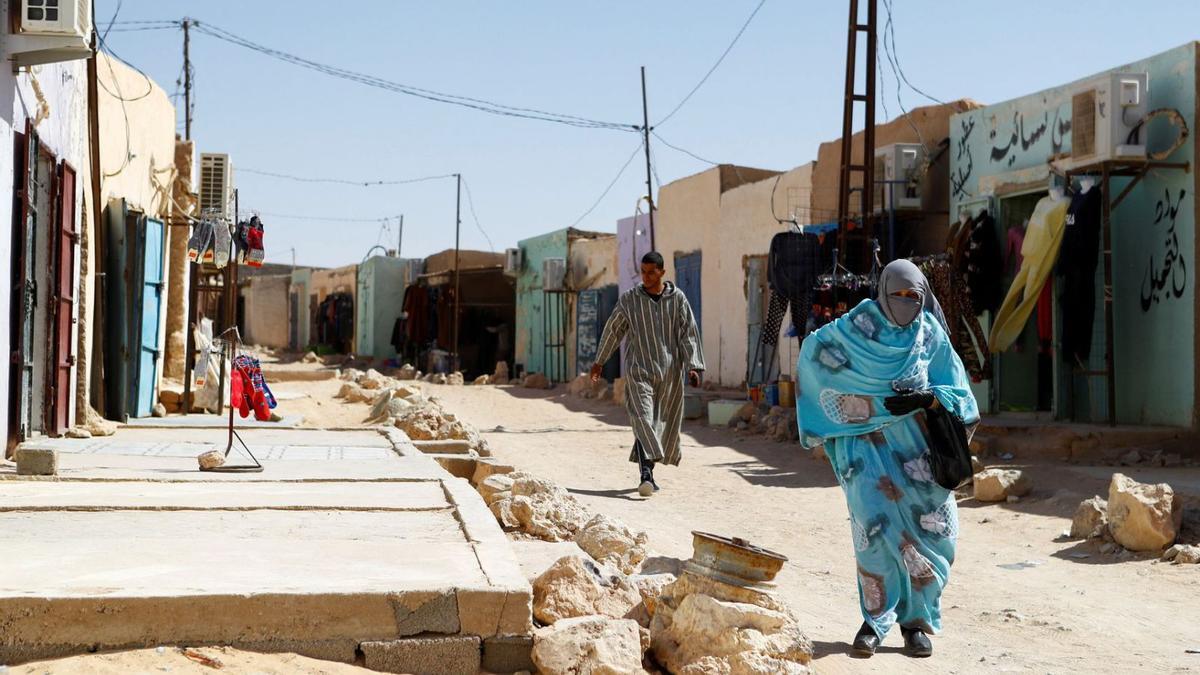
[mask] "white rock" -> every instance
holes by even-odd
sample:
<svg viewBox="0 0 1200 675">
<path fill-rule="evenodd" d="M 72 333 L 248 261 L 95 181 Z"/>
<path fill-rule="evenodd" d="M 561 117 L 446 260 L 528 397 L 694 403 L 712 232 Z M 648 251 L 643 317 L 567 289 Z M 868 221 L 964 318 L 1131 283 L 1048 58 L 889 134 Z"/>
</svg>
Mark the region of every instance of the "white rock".
<svg viewBox="0 0 1200 675">
<path fill-rule="evenodd" d="M 491 504 L 495 499 L 495 495 L 508 492 L 510 497 L 513 496 L 513 488 L 514 482 L 510 475 L 504 474 L 495 474 L 487 477 L 477 485 L 477 490 L 486 503 Z"/>
<path fill-rule="evenodd" d="M 446 384 L 456 386 L 462 386 L 465 384 L 465 380 L 464 375 L 460 372 L 456 372 L 449 375 L 446 379 Z"/>
<path fill-rule="evenodd" d="M 987 502 L 997 502 L 1004 501 L 1010 496 L 1022 497 L 1030 493 L 1032 488 L 1031 483 L 1027 476 L 1021 470 L 992 468 L 980 472 L 974 475 L 974 493 L 977 500 Z"/>
<path fill-rule="evenodd" d="M 644 648 L 641 633 L 636 621 L 621 619 L 616 620 L 593 616 L 562 620 L 551 626 L 535 631 L 532 658 L 540 673 L 548 675 L 639 675 L 645 672 L 642 667 Z"/>
<path fill-rule="evenodd" d="M 659 574 L 637 575 L 631 576 L 630 580 L 639 591 L 642 598 L 642 605 L 645 611 L 646 626 L 649 627 L 649 622 L 653 617 L 657 610 L 658 603 L 666 588 L 677 580 L 676 574 L 660 573 Z"/>
<path fill-rule="evenodd" d="M 358 379 L 363 376 L 363 372 L 360 370 L 352 368 L 348 368 L 341 371 L 339 377 L 341 380 L 349 382 L 357 382 Z"/>
<path fill-rule="evenodd" d="M 491 383 L 491 376 L 487 375 L 482 375 L 473 380 L 473 385 L 480 386 L 487 385 Z"/>
<path fill-rule="evenodd" d="M 575 541 L 582 549 L 599 562 L 612 565 L 625 574 L 631 574 L 636 571 L 646 557 L 648 538 L 645 532 L 634 532 L 623 523 L 599 513 L 585 524 L 581 530 L 576 534 Z"/>
<path fill-rule="evenodd" d="M 666 622 L 655 621 L 652 643 L 656 659 L 673 673 L 785 674 L 809 673 L 807 667 L 812 655 L 812 645 L 799 629 L 794 619 L 786 613 L 746 603 L 721 601 L 699 592 L 684 597 Z"/>
<path fill-rule="evenodd" d="M 496 498 L 489 504 L 489 508 L 503 529 L 510 530 L 519 528 L 521 524 L 520 520 L 513 512 L 513 499 L 509 496 L 504 496 L 512 493 L 497 493 Z"/>
<path fill-rule="evenodd" d="M 224 453 L 218 450 L 211 450 L 198 456 L 198 462 L 201 469 L 206 470 L 219 467 L 225 464 L 226 460 Z"/>
<path fill-rule="evenodd" d="M 88 439 L 92 438 L 92 433 L 85 428 L 79 427 L 73 427 L 66 432 L 67 438 L 78 439 Z"/>
<path fill-rule="evenodd" d="M 352 382 L 346 382 L 340 389 L 337 397 L 351 403 L 368 402 L 372 399 L 372 394 L 361 386 Z"/>
<path fill-rule="evenodd" d="M 1107 514 L 1111 533 L 1116 542 L 1127 549 L 1135 551 L 1159 551 L 1174 543 L 1182 522 L 1183 510 L 1180 498 L 1168 484 L 1142 484 L 1120 473 L 1115 473 L 1110 483 Z"/>
<path fill-rule="evenodd" d="M 369 369 L 367 372 L 358 377 L 356 381 L 363 389 L 372 390 L 382 389 L 388 385 L 390 379 L 373 369 Z"/>
<path fill-rule="evenodd" d="M 1087 539 L 1101 536 L 1107 524 L 1107 502 L 1098 495 L 1081 502 L 1077 508 L 1073 518 L 1069 536 L 1078 539 Z"/>
<path fill-rule="evenodd" d="M 1175 564 L 1200 564 L 1200 546 L 1192 545 L 1185 545 L 1180 548 L 1177 554 L 1173 559 Z"/>
<path fill-rule="evenodd" d="M 592 561 L 576 556 L 563 556 L 533 582 L 533 614 L 536 619 L 545 624 L 552 624 L 562 619 L 592 615 L 602 615 L 614 618 L 623 618 L 642 601 L 640 592 L 626 577 L 608 568 L 602 568 Z"/>
<path fill-rule="evenodd" d="M 524 381 L 524 387 L 535 389 L 550 389 L 552 386 L 549 380 L 545 375 L 538 373 L 532 373 L 527 376 Z"/>
</svg>

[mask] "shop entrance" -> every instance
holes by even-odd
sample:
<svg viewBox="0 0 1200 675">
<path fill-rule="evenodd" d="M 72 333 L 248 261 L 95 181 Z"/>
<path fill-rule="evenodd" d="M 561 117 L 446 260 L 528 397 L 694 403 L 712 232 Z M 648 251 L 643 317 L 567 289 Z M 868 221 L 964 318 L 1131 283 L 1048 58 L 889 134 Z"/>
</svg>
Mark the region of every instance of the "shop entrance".
<svg viewBox="0 0 1200 675">
<path fill-rule="evenodd" d="M 1051 287 L 1050 293 L 1043 291 L 1042 297 L 1017 341 L 1006 351 L 995 356 L 996 388 L 996 406 L 1000 412 L 1048 412 L 1054 408 L 1054 295 L 1053 290 L 1054 278 L 1053 274 L 1046 284 Z M 1028 222 L 1039 200 L 1048 193 L 1042 191 L 1000 199 L 996 235 L 1002 244 L 1004 259 L 1004 288 L 1006 294 L 1020 268 L 1020 245 Z"/>
</svg>

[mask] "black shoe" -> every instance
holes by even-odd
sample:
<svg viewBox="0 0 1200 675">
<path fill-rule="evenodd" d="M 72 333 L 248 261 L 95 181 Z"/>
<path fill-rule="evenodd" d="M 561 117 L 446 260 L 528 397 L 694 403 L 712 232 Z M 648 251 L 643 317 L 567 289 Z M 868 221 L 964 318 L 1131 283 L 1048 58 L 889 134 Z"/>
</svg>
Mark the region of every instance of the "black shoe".
<svg viewBox="0 0 1200 675">
<path fill-rule="evenodd" d="M 861 658 L 868 658 L 874 655 L 881 641 L 879 637 L 874 630 L 868 623 L 864 622 L 860 628 L 854 639 L 851 652 L 853 656 Z"/>
<path fill-rule="evenodd" d="M 905 644 L 904 651 L 908 656 L 916 658 L 923 658 L 930 657 L 934 651 L 931 642 L 926 634 L 921 629 L 910 629 L 902 627 L 901 629 Z"/>
</svg>

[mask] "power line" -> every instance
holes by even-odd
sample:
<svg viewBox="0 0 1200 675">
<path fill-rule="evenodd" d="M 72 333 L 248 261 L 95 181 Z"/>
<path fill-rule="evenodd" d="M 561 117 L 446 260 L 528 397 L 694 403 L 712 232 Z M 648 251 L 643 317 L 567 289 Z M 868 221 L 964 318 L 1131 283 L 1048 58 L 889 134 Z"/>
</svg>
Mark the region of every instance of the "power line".
<svg viewBox="0 0 1200 675">
<path fill-rule="evenodd" d="M 337 78 L 354 82 L 391 92 L 476 110 L 490 114 L 550 122 L 583 128 L 607 129 L 637 131 L 636 125 L 610 122 L 530 108 L 516 107 L 485 100 L 440 92 L 408 85 L 313 61 L 296 55 L 259 44 L 206 22 L 189 19 L 198 31 L 222 41 L 295 65 Z"/>
<path fill-rule="evenodd" d="M 720 65 L 733 48 L 759 11 L 767 0 L 761 0 L 746 20 L 724 51 L 713 65 L 689 93 L 676 105 L 674 109 L 658 122 L 655 126 L 660 126 L 677 113 L 704 84 Z"/>
<path fill-rule="evenodd" d="M 667 141 L 656 131 L 650 132 L 662 143 L 668 147 L 679 152 L 687 155 L 699 161 L 715 166 L 719 166 L 720 163 L 706 159 L 684 148 L 674 145 Z"/>
<path fill-rule="evenodd" d="M 616 175 L 592 205 L 572 223 L 571 227 L 577 226 L 580 222 L 594 211 L 615 185 L 633 160 L 643 148 L 643 143 L 639 142 L 629 157 L 624 163 Z"/>
<path fill-rule="evenodd" d="M 299 220 L 356 223 L 381 223 L 391 216 L 387 216 L 372 218 L 355 218 L 316 216 L 277 213 L 261 211 L 254 209 L 243 209 L 241 214 L 239 214 L 239 220 L 246 213 L 275 218 Z"/>
<path fill-rule="evenodd" d="M 490 237 L 481 225 L 476 213 L 470 188 L 465 178 L 463 178 L 463 187 L 465 188 L 469 209 L 476 226 L 488 242 L 490 250 L 494 252 L 495 248 L 494 244 Z"/>
<path fill-rule="evenodd" d="M 365 187 L 397 185 L 416 183 L 454 177 L 454 174 L 441 174 L 401 180 L 357 180 L 334 178 L 322 178 L 306 177 L 254 169 L 237 167 L 237 172 L 257 175 L 306 183 L 319 183 L 338 184 Z"/>
<path fill-rule="evenodd" d="M 899 76 L 903 81 L 907 85 L 915 92 L 935 103 L 945 105 L 945 102 L 938 99 L 930 95 L 913 85 L 908 79 L 899 63 L 895 37 L 894 23 L 892 13 L 892 4 L 891 0 L 884 0 L 885 9 L 888 15 L 887 30 L 890 35 L 891 43 L 891 48 L 894 55 L 895 63 Z"/>
<path fill-rule="evenodd" d="M 893 52 L 894 45 L 889 46 L 889 34 L 894 35 L 893 27 L 893 19 L 888 0 L 883 0 L 888 12 L 888 17 L 885 25 L 883 43 L 885 54 L 895 77 L 896 85 L 896 98 L 903 117 L 917 136 L 922 148 L 926 147 L 924 139 L 919 129 L 913 121 L 904 105 L 901 94 L 902 88 L 902 79 L 899 71 L 899 67 Z"/>
</svg>

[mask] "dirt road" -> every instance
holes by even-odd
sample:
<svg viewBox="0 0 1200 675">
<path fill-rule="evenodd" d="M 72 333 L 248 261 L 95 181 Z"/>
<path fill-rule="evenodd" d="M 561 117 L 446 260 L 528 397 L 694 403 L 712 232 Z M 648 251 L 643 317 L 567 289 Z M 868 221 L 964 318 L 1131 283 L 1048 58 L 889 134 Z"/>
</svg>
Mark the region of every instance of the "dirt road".
<svg viewBox="0 0 1200 675">
<path fill-rule="evenodd" d="M 1095 544 L 1056 540 L 1070 525 L 1069 516 L 1082 498 L 1107 492 L 1108 468 L 1043 465 L 1029 467 L 1034 479 L 1035 493 L 1017 504 L 984 505 L 969 499 L 960 503 L 961 531 L 957 559 L 943 602 L 945 633 L 934 638 L 935 654 L 931 660 L 914 661 L 899 654 L 899 632 L 888 636 L 879 654 L 867 662 L 848 657 L 848 643 L 860 624 L 849 522 L 844 500 L 828 464 L 812 459 L 797 447 L 687 423 L 684 429 L 684 463 L 655 472 L 664 490 L 646 501 L 636 494 L 636 468 L 626 460 L 632 440 L 624 410 L 611 404 L 570 398 L 562 393 L 491 387 L 425 387 L 449 409 L 482 430 L 500 459 L 565 486 L 594 510 L 618 517 L 647 533 L 659 554 L 687 559 L 691 554 L 691 529 L 742 536 L 790 558 L 779 578 L 779 592 L 795 611 L 816 647 L 816 670 L 823 673 L 911 672 L 1164 673 L 1200 672 L 1200 643 L 1200 630 L 1193 621 L 1200 604 L 1200 566 L 1173 566 L 1148 559 L 1101 554 Z M 1197 469 L 1158 470 L 1151 478 L 1194 487 L 1200 480 Z M 1122 469 L 1137 478 L 1138 469 Z"/>
</svg>

